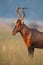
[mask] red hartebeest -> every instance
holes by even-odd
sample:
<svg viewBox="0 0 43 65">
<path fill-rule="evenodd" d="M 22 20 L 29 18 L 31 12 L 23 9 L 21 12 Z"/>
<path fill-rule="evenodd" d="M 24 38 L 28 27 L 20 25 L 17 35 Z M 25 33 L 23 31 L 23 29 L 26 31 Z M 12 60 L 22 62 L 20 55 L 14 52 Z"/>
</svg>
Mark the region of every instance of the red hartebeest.
<svg viewBox="0 0 43 65">
<path fill-rule="evenodd" d="M 30 55 L 31 53 L 33 56 L 34 48 L 43 48 L 43 33 L 38 31 L 37 29 L 32 29 L 26 26 L 22 20 L 23 20 L 25 16 L 24 9 L 23 7 L 22 10 L 22 17 L 18 11 L 20 9 L 18 8 L 17 7 L 16 11 L 19 17 L 19 18 L 16 23 L 16 25 L 12 33 L 14 36 L 17 32 L 21 32 L 20 33 L 22 36 L 27 47 Z"/>
</svg>

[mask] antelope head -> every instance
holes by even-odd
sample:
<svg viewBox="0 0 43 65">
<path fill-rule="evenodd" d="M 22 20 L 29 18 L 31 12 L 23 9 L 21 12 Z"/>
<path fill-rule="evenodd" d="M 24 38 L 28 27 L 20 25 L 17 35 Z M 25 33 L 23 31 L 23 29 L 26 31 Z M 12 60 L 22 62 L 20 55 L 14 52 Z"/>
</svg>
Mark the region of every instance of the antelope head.
<svg viewBox="0 0 43 65">
<path fill-rule="evenodd" d="M 23 26 L 23 22 L 22 24 L 20 19 L 18 19 L 16 23 L 15 28 L 13 30 L 12 34 L 14 35 L 19 32 L 20 32 Z"/>
<path fill-rule="evenodd" d="M 22 10 L 22 17 L 18 11 L 20 9 L 18 8 L 17 7 L 16 11 L 18 15 L 19 19 L 17 21 L 14 29 L 12 33 L 14 36 L 18 31 L 19 33 L 23 25 L 23 20 L 25 16 L 23 7 Z"/>
</svg>

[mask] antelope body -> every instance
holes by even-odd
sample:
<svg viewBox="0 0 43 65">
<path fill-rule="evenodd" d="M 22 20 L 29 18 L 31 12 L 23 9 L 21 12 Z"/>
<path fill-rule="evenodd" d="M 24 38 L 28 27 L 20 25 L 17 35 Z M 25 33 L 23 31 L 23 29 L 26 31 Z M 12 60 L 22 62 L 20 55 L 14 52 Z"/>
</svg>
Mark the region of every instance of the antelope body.
<svg viewBox="0 0 43 65">
<path fill-rule="evenodd" d="M 22 24 L 22 20 L 23 20 L 25 15 L 24 10 L 23 8 L 22 11 L 23 15 L 21 17 L 18 11 L 18 9 L 16 9 L 17 15 L 18 13 L 19 18 L 16 23 L 16 25 L 12 33 L 14 35 L 16 35 L 17 31 L 18 33 L 19 31 L 22 36 L 27 47 L 30 55 L 31 53 L 33 56 L 34 50 L 34 48 L 38 48 L 43 49 L 43 32 L 40 32 L 36 29 L 32 29 L 28 27 L 23 23 Z"/>
</svg>

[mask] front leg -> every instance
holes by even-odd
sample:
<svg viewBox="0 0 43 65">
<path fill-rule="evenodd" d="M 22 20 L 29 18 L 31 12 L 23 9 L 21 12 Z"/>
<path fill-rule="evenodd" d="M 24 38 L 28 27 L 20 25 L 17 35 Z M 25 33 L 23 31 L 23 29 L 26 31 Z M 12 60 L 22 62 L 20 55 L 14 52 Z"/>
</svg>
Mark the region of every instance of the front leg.
<svg viewBox="0 0 43 65">
<path fill-rule="evenodd" d="M 33 58 L 34 52 L 34 44 L 32 44 L 30 48 L 28 48 L 29 56 L 30 54 Z"/>
</svg>

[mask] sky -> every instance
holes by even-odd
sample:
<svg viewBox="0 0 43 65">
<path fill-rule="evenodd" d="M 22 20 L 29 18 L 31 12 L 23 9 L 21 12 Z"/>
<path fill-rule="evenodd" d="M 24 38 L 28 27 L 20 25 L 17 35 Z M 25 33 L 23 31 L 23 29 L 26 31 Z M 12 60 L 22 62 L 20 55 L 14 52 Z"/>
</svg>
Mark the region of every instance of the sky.
<svg viewBox="0 0 43 65">
<path fill-rule="evenodd" d="M 11 18 L 9 19 L 14 18 L 18 18 L 16 11 L 16 7 L 25 7 L 30 8 L 28 10 L 24 10 L 25 12 L 25 18 L 29 20 L 38 20 L 43 21 L 43 0 L 0 0 L 0 18 Z M 22 14 L 22 13 L 21 12 L 21 14 Z"/>
</svg>

